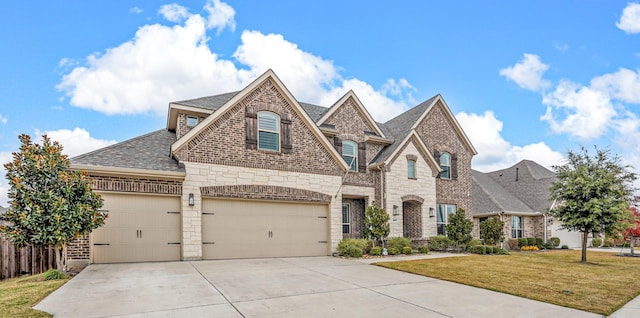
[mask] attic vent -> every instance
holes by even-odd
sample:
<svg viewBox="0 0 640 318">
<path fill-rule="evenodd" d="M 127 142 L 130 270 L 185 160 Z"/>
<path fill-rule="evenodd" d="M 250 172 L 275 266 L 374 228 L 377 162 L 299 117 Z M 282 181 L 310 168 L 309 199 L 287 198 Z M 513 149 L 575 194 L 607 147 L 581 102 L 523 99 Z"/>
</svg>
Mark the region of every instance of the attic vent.
<svg viewBox="0 0 640 318">
<path fill-rule="evenodd" d="M 378 136 L 375 132 L 369 131 L 364 131 L 364 133 L 365 135 Z"/>
</svg>

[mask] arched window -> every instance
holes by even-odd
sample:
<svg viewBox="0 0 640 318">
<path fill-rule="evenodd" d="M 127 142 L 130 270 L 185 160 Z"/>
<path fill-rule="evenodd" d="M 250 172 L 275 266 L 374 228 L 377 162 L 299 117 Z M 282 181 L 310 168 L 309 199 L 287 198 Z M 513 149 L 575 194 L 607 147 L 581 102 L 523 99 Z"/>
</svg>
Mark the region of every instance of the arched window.
<svg viewBox="0 0 640 318">
<path fill-rule="evenodd" d="M 258 149 L 263 150 L 276 151 L 280 151 L 280 117 L 273 113 L 264 111 L 257 114 L 258 122 Z"/>
<path fill-rule="evenodd" d="M 349 170 L 352 171 L 358 171 L 357 154 L 358 147 L 356 143 L 352 141 L 344 141 L 342 144 L 342 156 L 349 166 Z"/>
<path fill-rule="evenodd" d="M 441 179 L 451 179 L 451 156 L 448 152 L 444 152 L 440 154 L 440 159 L 439 157 L 441 171 L 440 176 Z"/>
</svg>

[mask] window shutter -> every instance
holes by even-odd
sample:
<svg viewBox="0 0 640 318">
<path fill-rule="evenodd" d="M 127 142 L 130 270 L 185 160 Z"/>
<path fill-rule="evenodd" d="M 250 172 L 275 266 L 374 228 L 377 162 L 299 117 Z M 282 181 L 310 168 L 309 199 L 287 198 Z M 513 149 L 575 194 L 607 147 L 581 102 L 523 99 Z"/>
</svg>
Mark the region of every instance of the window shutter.
<svg viewBox="0 0 640 318">
<path fill-rule="evenodd" d="M 334 137 L 334 145 L 337 152 L 341 155 L 342 155 L 342 140 L 340 138 L 336 137 Z"/>
<path fill-rule="evenodd" d="M 458 174 L 457 163 L 458 160 L 457 155 L 455 152 L 453 155 L 452 153 L 451 164 L 451 178 L 455 180 L 456 179 L 458 178 Z"/>
<path fill-rule="evenodd" d="M 438 150 L 434 150 L 434 158 L 436 161 L 438 165 L 439 167 L 440 165 L 440 152 Z M 436 178 L 440 178 L 440 173 L 438 173 L 436 177 Z"/>
<path fill-rule="evenodd" d="M 245 110 L 245 123 L 246 137 L 245 141 L 246 145 L 246 149 L 257 149 L 257 115 L 251 106 L 247 106 Z"/>
<path fill-rule="evenodd" d="M 291 153 L 292 149 L 291 126 L 291 118 L 290 114 L 286 113 L 281 118 L 281 152 L 287 154 Z"/>
<path fill-rule="evenodd" d="M 362 142 L 358 143 L 358 172 L 362 173 L 366 173 L 367 164 L 366 157 L 366 142 Z"/>
</svg>

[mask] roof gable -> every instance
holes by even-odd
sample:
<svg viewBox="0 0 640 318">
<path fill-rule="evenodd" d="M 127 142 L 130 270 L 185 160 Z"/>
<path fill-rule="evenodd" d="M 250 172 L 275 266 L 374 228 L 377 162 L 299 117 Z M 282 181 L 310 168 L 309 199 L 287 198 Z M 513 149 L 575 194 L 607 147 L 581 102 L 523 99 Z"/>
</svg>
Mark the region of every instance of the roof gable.
<svg viewBox="0 0 640 318">
<path fill-rule="evenodd" d="M 421 154 L 423 158 L 431 168 L 437 175 L 441 170 L 439 164 L 435 159 L 430 151 L 415 131 L 411 131 L 405 138 L 405 139 L 400 142 L 396 142 L 397 146 L 393 152 L 394 153 L 389 154 L 386 160 L 382 161 L 377 161 L 377 164 L 381 164 L 384 163 L 384 165 L 388 166 L 392 165 L 399 156 L 408 143 L 413 143 Z"/>
<path fill-rule="evenodd" d="M 347 170 L 348 166 L 342 157 L 336 151 L 312 120 L 307 113 L 286 88 L 272 70 L 268 70 L 245 88 L 224 103 L 213 113 L 206 118 L 198 125 L 188 132 L 174 143 L 171 147 L 172 154 L 176 155 L 184 149 L 191 142 L 197 142 L 201 137 L 197 137 L 200 135 L 213 124 L 219 124 L 220 120 L 224 120 L 227 117 L 234 115 L 229 112 L 244 99 L 249 97 L 264 84 L 271 83 L 276 90 L 279 96 L 284 99 L 298 118 L 300 118 L 302 123 L 311 133 L 321 148 L 317 149 L 324 149 L 343 172 Z M 242 130 L 244 134 L 244 128 Z"/>
<path fill-rule="evenodd" d="M 370 128 L 377 134 L 381 137 L 386 138 L 385 134 L 374 120 L 358 98 L 352 90 L 350 90 L 328 109 L 316 123 L 319 127 L 321 125 L 331 118 L 340 108 L 345 107 L 350 104 L 347 102 L 351 99 L 361 117 Z"/>
</svg>

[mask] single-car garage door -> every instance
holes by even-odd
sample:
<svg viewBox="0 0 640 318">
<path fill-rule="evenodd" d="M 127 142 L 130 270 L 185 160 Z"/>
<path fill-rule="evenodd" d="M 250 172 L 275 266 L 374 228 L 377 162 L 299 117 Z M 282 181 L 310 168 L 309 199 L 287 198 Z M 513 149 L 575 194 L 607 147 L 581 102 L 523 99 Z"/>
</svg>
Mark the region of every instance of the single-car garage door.
<svg viewBox="0 0 640 318">
<path fill-rule="evenodd" d="M 93 255 L 93 263 L 99 263 L 162 261 L 180 260 L 180 231 L 181 227 L 180 206 L 180 198 L 154 195 L 143 195 L 102 193 L 104 204 L 102 209 L 108 211 L 108 216 L 103 227 L 97 229 L 92 233 Z"/>
<path fill-rule="evenodd" d="M 229 200 L 221 199 L 204 199 L 203 203 L 202 228 L 203 250 L 203 259 L 210 259 L 272 257 L 305 256 L 319 256 L 328 254 L 327 242 L 328 228 L 327 215 L 328 205 L 324 204 L 291 203 L 287 202 Z"/>
</svg>

